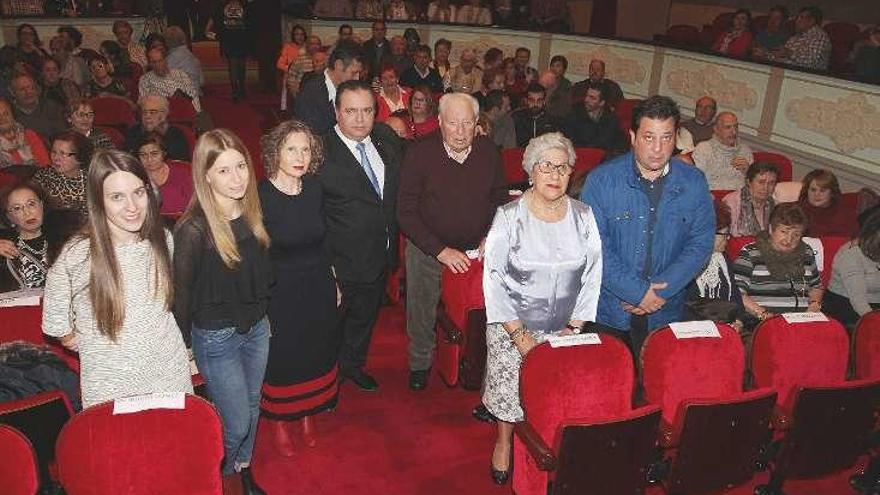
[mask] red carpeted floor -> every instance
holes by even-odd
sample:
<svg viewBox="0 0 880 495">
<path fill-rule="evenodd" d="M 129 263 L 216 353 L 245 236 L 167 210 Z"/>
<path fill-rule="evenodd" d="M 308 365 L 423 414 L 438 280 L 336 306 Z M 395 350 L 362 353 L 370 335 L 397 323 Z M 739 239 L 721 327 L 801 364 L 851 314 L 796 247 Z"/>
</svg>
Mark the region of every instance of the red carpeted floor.
<svg viewBox="0 0 880 495">
<path fill-rule="evenodd" d="M 473 495 L 510 494 L 510 487 L 494 487 L 488 475 L 489 460 L 494 439 L 494 426 L 476 422 L 469 413 L 479 399 L 478 393 L 447 388 L 436 375 L 432 376 L 428 390 L 417 394 L 407 389 L 408 375 L 404 310 L 402 304 L 383 308 L 375 330 L 367 370 L 377 378 L 381 387 L 376 393 L 361 392 L 348 383 L 342 386 L 339 404 L 336 411 L 315 416 L 317 445 L 309 447 L 300 442 L 295 457 L 285 458 L 276 453 L 266 428 L 259 433 L 253 467 L 256 477 L 270 495 L 302 494 L 309 495 L 431 495 L 450 494 Z M 213 85 L 207 89 L 204 101 L 217 126 L 231 129 L 241 137 L 258 164 L 260 134 L 277 121 L 277 95 L 251 92 L 245 102 L 233 103 L 225 86 Z M 816 481 L 794 481 L 785 485 L 787 495 L 847 495 L 855 493 L 846 485 L 847 473 Z M 766 481 L 766 474 L 760 474 L 751 485 L 729 491 L 724 495 L 750 495 L 755 484 Z M 648 495 L 660 495 L 663 491 L 656 487 L 648 490 Z"/>
</svg>

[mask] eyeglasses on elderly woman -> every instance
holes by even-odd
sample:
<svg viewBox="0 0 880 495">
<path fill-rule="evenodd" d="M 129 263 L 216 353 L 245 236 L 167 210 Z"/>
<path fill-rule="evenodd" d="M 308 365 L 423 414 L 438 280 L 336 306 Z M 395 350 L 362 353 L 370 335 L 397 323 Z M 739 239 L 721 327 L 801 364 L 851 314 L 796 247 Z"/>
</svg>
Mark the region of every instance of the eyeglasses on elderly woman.
<svg viewBox="0 0 880 495">
<path fill-rule="evenodd" d="M 566 176 L 572 173 L 573 167 L 567 163 L 563 163 L 555 164 L 550 161 L 542 161 L 535 164 L 535 169 L 544 174 L 551 174 L 554 172 L 558 173 L 561 176 Z"/>
</svg>

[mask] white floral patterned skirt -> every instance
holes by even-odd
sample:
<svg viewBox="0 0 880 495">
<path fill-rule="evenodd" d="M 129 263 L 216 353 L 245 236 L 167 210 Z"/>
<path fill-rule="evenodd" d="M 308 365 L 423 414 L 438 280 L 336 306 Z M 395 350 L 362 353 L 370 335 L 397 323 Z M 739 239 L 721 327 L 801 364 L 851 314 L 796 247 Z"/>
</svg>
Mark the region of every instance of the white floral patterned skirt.
<svg viewBox="0 0 880 495">
<path fill-rule="evenodd" d="M 522 356 L 501 324 L 488 324 L 486 333 L 487 349 L 487 361 L 485 383 L 482 402 L 490 412 L 502 421 L 509 422 L 519 422 L 524 420 L 524 414 L 521 405 L 519 391 L 520 368 L 522 363 Z M 535 332 L 530 334 L 540 343 L 546 341 L 547 335 L 541 332 Z"/>
</svg>

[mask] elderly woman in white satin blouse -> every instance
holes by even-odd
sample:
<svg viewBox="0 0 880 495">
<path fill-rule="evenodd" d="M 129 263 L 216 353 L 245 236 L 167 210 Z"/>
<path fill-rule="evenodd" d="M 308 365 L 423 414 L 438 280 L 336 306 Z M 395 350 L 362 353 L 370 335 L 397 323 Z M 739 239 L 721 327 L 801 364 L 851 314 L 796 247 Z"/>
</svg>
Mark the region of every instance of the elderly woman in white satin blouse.
<svg viewBox="0 0 880 495">
<path fill-rule="evenodd" d="M 524 419 L 519 396 L 519 371 L 523 356 L 550 336 L 579 333 L 586 322 L 595 321 L 602 271 L 601 243 L 594 215 L 589 206 L 565 194 L 575 161 L 575 153 L 570 141 L 559 133 L 550 133 L 532 139 L 525 150 L 523 166 L 530 178 L 531 187 L 518 200 L 499 207 L 486 240 L 483 282 L 486 308 L 488 356 L 483 401 L 487 409 L 498 418 L 498 434 L 492 457 L 491 474 L 495 484 L 505 484 L 509 478 L 513 424 Z"/>
</svg>

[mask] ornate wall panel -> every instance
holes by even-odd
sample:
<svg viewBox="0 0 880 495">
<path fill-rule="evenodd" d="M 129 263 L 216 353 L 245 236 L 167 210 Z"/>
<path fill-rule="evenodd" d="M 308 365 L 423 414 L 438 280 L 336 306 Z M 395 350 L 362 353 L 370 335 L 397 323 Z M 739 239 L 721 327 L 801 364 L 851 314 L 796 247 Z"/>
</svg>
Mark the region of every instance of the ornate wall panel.
<svg viewBox="0 0 880 495">
<path fill-rule="evenodd" d="M 568 78 L 574 82 L 584 79 L 588 76 L 589 63 L 593 59 L 600 59 L 606 62 L 606 77 L 614 80 L 620 84 L 627 97 L 643 98 L 649 95 L 649 86 L 655 47 L 610 40 L 557 35 L 552 38 L 549 56 L 563 55 L 569 60 Z"/>
</svg>

